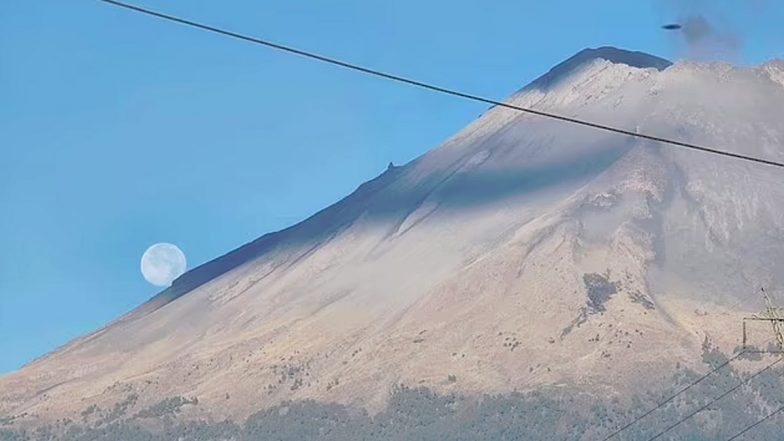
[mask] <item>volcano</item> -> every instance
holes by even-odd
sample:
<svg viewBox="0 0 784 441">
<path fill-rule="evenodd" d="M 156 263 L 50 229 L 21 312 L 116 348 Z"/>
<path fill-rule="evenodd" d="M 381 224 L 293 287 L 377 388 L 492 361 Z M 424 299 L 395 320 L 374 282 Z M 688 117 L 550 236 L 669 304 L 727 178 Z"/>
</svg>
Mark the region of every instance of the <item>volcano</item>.
<svg viewBox="0 0 784 441">
<path fill-rule="evenodd" d="M 676 380 L 709 370 L 712 356 L 730 356 L 741 343 L 741 318 L 762 308 L 759 288 L 766 287 L 776 299 L 784 282 L 784 172 L 777 168 L 670 146 L 494 107 L 441 145 L 405 165 L 391 167 L 337 203 L 290 228 L 264 236 L 182 275 L 172 286 L 116 321 L 0 378 L 0 428 L 10 437 L 44 428 L 63 437 L 73 425 L 92 430 L 133 423 L 153 432 L 167 430 L 177 421 L 242 422 L 252 415 L 283 418 L 299 405 L 331 406 L 372 417 L 393 409 L 401 395 L 415 390 L 441 397 L 527 396 L 544 391 L 568 391 L 573 408 L 591 413 L 591 400 L 616 401 L 618 409 L 633 409 L 634 402 L 655 403 Z M 509 104 L 784 162 L 784 62 L 750 67 L 682 61 L 675 63 L 650 55 L 607 47 L 582 51 L 506 99 Z M 594 439 L 631 416 L 619 410 L 611 420 L 574 430 L 564 423 L 580 419 L 566 411 L 553 428 L 566 439 Z M 712 436 L 739 427 L 720 408 L 694 426 Z M 751 420 L 778 400 L 764 394 L 737 416 Z M 749 329 L 750 342 L 764 349 L 772 340 L 766 327 Z M 741 359 L 730 374 L 739 378 L 760 365 L 758 360 Z M 460 412 L 460 406 L 443 405 L 444 412 Z"/>
</svg>

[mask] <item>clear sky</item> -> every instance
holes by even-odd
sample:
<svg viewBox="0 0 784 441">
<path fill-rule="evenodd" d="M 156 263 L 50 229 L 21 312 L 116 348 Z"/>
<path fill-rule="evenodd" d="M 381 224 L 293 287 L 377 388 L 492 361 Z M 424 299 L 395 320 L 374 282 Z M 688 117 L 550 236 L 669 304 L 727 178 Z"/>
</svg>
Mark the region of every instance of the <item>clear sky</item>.
<svg viewBox="0 0 784 441">
<path fill-rule="evenodd" d="M 0 373 L 7 372 L 133 308 L 158 292 L 139 273 L 139 260 L 146 247 L 160 240 L 177 244 L 185 253 L 192 268 L 267 232 L 281 229 L 342 198 L 363 182 L 381 173 L 389 162 L 405 163 L 435 146 L 483 112 L 486 106 L 396 85 L 113 8 L 93 0 L 0 1 L 0 288 Z M 138 4 L 490 97 L 501 99 L 585 47 L 611 45 L 676 59 L 686 53 L 677 37 L 658 28 L 708 4 L 717 35 L 736 46 L 727 57 L 738 63 L 753 64 L 784 55 L 784 41 L 776 35 L 784 17 L 784 6 L 774 1 L 627 0 L 471 1 L 264 0 L 254 1 L 139 0 Z"/>
</svg>

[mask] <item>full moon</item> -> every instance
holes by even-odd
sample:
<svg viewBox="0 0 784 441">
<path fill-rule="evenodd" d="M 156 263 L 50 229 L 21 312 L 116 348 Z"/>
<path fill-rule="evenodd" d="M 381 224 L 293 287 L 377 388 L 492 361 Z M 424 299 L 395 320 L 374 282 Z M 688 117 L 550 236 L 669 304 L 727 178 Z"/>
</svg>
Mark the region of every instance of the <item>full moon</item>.
<svg viewBox="0 0 784 441">
<path fill-rule="evenodd" d="M 141 260 L 141 271 L 145 279 L 150 283 L 156 286 L 163 287 L 167 287 L 171 285 L 172 281 L 184 273 L 187 267 L 184 253 L 175 245 L 168 243 L 158 243 L 149 247 L 144 253 Z"/>
</svg>

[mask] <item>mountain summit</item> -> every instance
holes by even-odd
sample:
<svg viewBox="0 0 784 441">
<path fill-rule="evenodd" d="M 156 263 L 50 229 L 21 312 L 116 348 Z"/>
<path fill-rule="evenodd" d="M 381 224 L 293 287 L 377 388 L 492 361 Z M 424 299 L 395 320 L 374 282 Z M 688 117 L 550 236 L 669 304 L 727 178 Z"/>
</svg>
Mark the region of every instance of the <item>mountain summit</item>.
<svg viewBox="0 0 784 441">
<path fill-rule="evenodd" d="M 705 371 L 711 354 L 730 354 L 740 343 L 740 318 L 759 307 L 755 293 L 762 285 L 775 292 L 784 282 L 784 187 L 777 169 L 576 126 L 496 107 L 435 149 L 403 166 L 392 167 L 341 201 L 293 227 L 264 236 L 188 273 L 139 309 L 0 380 L 0 415 L 15 428 L 50 423 L 65 431 L 64 419 L 99 428 L 127 420 L 164 428 L 171 420 L 240 421 L 254 412 L 289 403 L 331 403 L 378 413 L 396 404 L 389 397 L 403 385 L 463 396 L 551 390 L 571 391 L 569 397 L 612 397 L 631 404 L 642 390 L 647 401 L 670 376 Z M 641 53 L 604 48 L 582 51 L 507 99 L 512 104 L 779 161 L 784 161 L 784 71 L 780 62 L 753 68 L 669 61 Z M 767 329 L 749 331 L 755 344 L 766 345 Z M 285 415 L 290 407 L 280 407 L 273 415 Z"/>
<path fill-rule="evenodd" d="M 546 74 L 536 80 L 527 87 L 530 88 L 541 88 L 545 89 L 552 86 L 559 81 L 566 78 L 580 68 L 598 60 L 603 60 L 615 64 L 622 64 L 631 67 L 642 69 L 651 68 L 662 71 L 673 64 L 668 60 L 645 53 L 620 49 L 613 47 L 605 46 L 605 47 L 585 49 L 563 62 L 557 65 Z"/>
</svg>

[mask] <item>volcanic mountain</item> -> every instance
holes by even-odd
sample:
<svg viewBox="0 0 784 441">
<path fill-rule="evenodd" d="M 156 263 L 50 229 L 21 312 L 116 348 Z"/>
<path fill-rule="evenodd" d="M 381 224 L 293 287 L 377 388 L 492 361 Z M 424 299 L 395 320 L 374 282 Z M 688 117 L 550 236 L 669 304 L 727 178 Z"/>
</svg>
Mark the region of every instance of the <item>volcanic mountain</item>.
<svg viewBox="0 0 784 441">
<path fill-rule="evenodd" d="M 295 402 L 334 403 L 374 413 L 384 412 L 394 391 L 402 385 L 464 396 L 564 389 L 591 396 L 624 400 L 668 380 L 679 368 L 704 373 L 707 352 L 731 353 L 741 342 L 741 318 L 762 307 L 757 291 L 764 286 L 775 295 L 784 282 L 784 171 L 772 167 L 675 147 L 494 107 L 446 142 L 406 165 L 390 168 L 342 200 L 293 227 L 264 236 L 181 276 L 171 287 L 117 320 L 0 379 L 0 415 L 11 428 L 76 421 L 91 425 L 159 416 L 167 403 L 176 408 L 177 419 L 240 420 L 257 411 Z M 674 63 L 650 55 L 607 47 L 582 51 L 507 99 L 511 104 L 784 162 L 784 63 L 773 62 L 754 68 L 685 61 Z M 751 329 L 748 337 L 763 348 L 771 339 L 767 327 Z M 758 365 L 742 360 L 749 370 Z"/>
</svg>

